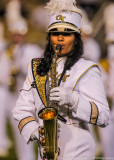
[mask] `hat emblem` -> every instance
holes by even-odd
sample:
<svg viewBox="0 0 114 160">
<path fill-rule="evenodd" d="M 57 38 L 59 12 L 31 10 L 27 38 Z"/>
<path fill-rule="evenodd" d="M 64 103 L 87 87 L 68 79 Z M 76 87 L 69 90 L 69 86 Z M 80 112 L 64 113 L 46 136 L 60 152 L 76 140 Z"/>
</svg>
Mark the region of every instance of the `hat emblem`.
<svg viewBox="0 0 114 160">
<path fill-rule="evenodd" d="M 56 18 L 56 20 L 60 20 L 60 21 L 64 22 L 64 18 L 66 18 L 66 17 L 61 15 L 57 15 Z"/>
</svg>

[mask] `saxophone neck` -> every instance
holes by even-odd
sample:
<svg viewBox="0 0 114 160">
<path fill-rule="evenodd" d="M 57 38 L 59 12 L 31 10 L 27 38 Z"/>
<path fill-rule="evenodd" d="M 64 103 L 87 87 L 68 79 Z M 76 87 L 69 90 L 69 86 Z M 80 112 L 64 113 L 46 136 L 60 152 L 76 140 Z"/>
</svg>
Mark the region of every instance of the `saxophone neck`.
<svg viewBox="0 0 114 160">
<path fill-rule="evenodd" d="M 57 74 L 57 61 L 56 63 L 57 59 L 57 55 L 59 51 L 60 53 L 60 51 L 62 47 L 63 46 L 58 45 L 54 45 L 55 49 L 55 51 L 52 58 L 51 68 L 50 69 L 47 76 L 47 106 L 49 107 L 50 106 L 54 106 L 55 105 L 53 101 L 53 105 L 51 101 L 50 103 L 50 93 L 51 89 L 57 87 L 58 86 L 57 81 L 57 76 L 56 78 Z"/>
</svg>

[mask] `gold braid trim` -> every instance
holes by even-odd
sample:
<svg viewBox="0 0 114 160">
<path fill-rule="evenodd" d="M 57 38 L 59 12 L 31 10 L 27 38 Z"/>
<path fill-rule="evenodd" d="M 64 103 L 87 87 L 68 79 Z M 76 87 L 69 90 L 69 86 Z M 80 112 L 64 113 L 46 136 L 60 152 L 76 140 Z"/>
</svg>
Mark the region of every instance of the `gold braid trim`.
<svg viewBox="0 0 114 160">
<path fill-rule="evenodd" d="M 21 120 L 18 126 L 20 132 L 20 134 L 24 126 L 28 123 L 32 121 L 36 121 L 35 120 L 34 118 L 30 116 L 31 117 L 27 117 Z"/>
<path fill-rule="evenodd" d="M 90 102 L 91 106 L 91 110 L 90 123 L 92 124 L 96 124 L 97 122 L 98 114 L 98 110 L 97 106 L 94 102 Z"/>
<path fill-rule="evenodd" d="M 46 95 L 45 87 L 46 88 L 45 86 L 46 84 L 46 80 L 47 76 L 45 75 L 46 76 L 41 76 L 37 74 L 36 70 L 38 65 L 40 64 L 41 60 L 42 59 L 33 59 L 32 68 L 33 66 L 33 74 L 37 88 L 38 93 L 44 105 L 47 106 Z"/>
<path fill-rule="evenodd" d="M 31 84 L 28 74 L 29 65 L 28 63 L 27 73 L 27 77 L 30 84 L 31 86 Z"/>
</svg>

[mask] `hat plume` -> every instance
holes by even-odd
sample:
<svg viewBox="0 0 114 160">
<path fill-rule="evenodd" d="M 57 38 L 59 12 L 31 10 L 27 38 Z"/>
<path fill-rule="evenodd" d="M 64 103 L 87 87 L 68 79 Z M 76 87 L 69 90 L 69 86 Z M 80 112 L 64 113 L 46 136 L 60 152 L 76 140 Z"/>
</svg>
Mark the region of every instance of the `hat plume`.
<svg viewBox="0 0 114 160">
<path fill-rule="evenodd" d="M 66 10 L 69 11 L 76 10 L 77 6 L 76 8 L 76 0 L 50 0 L 50 2 L 46 4 L 48 5 L 44 8 L 48 8 L 49 10 L 49 14 L 59 13 Z"/>
</svg>

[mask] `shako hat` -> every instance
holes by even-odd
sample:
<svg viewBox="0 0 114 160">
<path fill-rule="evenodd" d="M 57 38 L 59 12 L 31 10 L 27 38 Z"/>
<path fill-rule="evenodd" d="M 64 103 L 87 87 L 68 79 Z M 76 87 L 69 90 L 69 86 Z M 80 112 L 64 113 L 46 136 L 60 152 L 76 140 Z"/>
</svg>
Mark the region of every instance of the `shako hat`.
<svg viewBox="0 0 114 160">
<path fill-rule="evenodd" d="M 77 9 L 76 2 L 76 0 L 50 0 L 50 1 L 45 8 L 48 8 L 49 12 L 49 23 L 47 32 L 76 32 L 80 33 L 81 21 L 81 16 L 82 18 L 81 11 L 78 7 Z"/>
<path fill-rule="evenodd" d="M 28 29 L 27 23 L 24 17 L 22 17 L 21 12 L 21 7 L 20 0 L 11 0 L 7 3 L 6 10 L 6 18 L 8 29 L 8 31 L 12 34 L 18 34 L 25 35 L 27 33 Z"/>
</svg>

